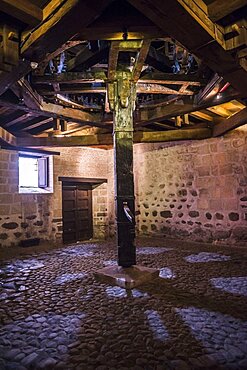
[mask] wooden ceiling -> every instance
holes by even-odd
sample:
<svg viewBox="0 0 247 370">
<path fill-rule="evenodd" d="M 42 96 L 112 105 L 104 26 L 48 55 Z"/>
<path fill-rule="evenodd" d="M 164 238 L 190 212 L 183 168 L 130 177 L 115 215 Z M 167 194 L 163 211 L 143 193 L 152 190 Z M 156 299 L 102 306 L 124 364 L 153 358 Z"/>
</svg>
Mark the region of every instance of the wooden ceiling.
<svg viewBox="0 0 247 370">
<path fill-rule="evenodd" d="M 77 146 L 84 145 L 111 147 L 113 116 L 111 110 L 109 90 L 117 63 L 132 71 L 133 77 L 137 84 L 137 98 L 134 119 L 135 131 L 134 142 L 147 142 L 198 139 L 221 135 L 234 128 L 247 123 L 247 58 L 247 9 L 246 0 L 196 0 L 104 0 L 100 1 L 94 0 L 31 0 L 0 0 L 0 143 L 1 147 L 16 146 Z"/>
</svg>

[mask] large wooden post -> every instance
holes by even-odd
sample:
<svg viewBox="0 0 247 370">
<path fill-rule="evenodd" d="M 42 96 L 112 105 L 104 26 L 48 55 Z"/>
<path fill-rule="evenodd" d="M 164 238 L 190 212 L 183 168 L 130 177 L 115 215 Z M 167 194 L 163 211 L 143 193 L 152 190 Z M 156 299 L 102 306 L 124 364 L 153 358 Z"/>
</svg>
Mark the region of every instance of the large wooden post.
<svg viewBox="0 0 247 370">
<path fill-rule="evenodd" d="M 121 72 L 117 71 L 117 80 L 113 83 L 114 101 L 114 162 L 115 184 L 115 203 L 117 230 L 118 256 L 118 265 L 124 267 L 129 267 L 136 264 L 136 250 L 134 242 L 135 236 L 135 204 L 134 189 L 133 166 L 133 114 L 136 96 L 136 88 L 135 83 L 131 80 L 131 76 L 130 72 Z"/>
</svg>

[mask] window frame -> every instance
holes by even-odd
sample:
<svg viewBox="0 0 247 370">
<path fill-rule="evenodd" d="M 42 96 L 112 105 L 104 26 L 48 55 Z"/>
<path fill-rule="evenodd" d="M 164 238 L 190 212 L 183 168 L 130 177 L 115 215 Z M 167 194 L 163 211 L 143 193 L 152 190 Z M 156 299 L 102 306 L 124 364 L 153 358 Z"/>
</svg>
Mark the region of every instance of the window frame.
<svg viewBox="0 0 247 370">
<path fill-rule="evenodd" d="M 18 182 L 19 193 L 23 194 L 24 193 L 34 193 L 38 194 L 47 193 L 53 193 L 53 160 L 52 155 L 45 154 L 39 153 L 35 154 L 22 152 L 19 152 L 18 159 L 18 177 L 19 175 L 19 158 L 32 158 L 37 159 L 38 167 L 38 187 L 26 186 L 21 186 L 19 183 L 19 179 Z M 41 163 L 43 163 L 43 174 L 42 174 Z M 42 181 L 42 177 L 43 175 L 43 184 Z"/>
</svg>

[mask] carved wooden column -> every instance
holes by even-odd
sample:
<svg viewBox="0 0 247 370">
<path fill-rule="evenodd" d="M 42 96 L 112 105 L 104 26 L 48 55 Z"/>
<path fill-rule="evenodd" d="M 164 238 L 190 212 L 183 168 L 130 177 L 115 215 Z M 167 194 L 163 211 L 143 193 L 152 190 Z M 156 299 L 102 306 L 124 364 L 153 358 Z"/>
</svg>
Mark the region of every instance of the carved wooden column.
<svg viewBox="0 0 247 370">
<path fill-rule="evenodd" d="M 130 80 L 131 76 L 130 72 L 123 72 L 117 71 L 117 80 L 111 85 L 109 94 L 112 104 L 114 99 L 114 162 L 115 184 L 115 203 L 117 230 L 118 256 L 118 266 L 129 267 L 136 264 L 136 250 L 134 242 L 135 236 L 135 206 L 134 189 L 133 166 L 133 114 L 136 96 L 136 85 Z"/>
</svg>

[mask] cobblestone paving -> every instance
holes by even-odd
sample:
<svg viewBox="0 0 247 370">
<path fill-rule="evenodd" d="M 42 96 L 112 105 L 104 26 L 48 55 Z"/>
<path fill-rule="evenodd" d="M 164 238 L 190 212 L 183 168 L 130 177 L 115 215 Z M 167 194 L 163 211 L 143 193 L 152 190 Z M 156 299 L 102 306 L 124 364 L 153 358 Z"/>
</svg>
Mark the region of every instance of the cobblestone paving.
<svg viewBox="0 0 247 370">
<path fill-rule="evenodd" d="M 139 264 L 160 269 L 160 277 L 153 281 L 130 291 L 100 283 L 95 280 L 93 272 L 105 266 L 114 265 L 116 260 L 116 250 L 114 241 L 83 243 L 54 249 L 50 248 L 22 249 L 16 250 L 16 257 L 10 259 L 11 251 L 1 251 L 0 276 L 0 370 L 54 369 L 99 370 L 129 369 L 140 370 L 169 370 L 226 369 L 247 370 L 247 249 L 189 244 L 184 242 L 149 239 L 138 239 L 137 244 L 137 259 Z"/>
</svg>

